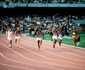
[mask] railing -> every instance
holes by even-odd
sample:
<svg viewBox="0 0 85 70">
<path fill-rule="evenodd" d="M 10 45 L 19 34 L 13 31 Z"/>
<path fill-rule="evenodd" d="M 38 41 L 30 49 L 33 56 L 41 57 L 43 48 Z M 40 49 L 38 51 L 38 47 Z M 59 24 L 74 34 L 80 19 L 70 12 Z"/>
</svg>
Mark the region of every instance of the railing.
<svg viewBox="0 0 85 70">
<path fill-rule="evenodd" d="M 85 0 L 0 0 L 0 6 L 7 8 L 21 7 L 85 7 Z"/>
<path fill-rule="evenodd" d="M 0 5 L 2 7 L 10 8 L 19 7 L 85 7 L 85 4 L 39 4 L 41 3 L 38 4 L 34 3 L 36 4 L 32 3 L 34 4 L 28 3 L 9 3 L 7 6 L 5 3 L 1 2 Z"/>
</svg>

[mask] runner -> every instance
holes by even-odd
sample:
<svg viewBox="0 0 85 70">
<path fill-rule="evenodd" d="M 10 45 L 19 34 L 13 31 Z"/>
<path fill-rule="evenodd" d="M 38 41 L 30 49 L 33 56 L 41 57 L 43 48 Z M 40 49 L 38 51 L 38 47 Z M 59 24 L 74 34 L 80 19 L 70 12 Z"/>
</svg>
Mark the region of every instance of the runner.
<svg viewBox="0 0 85 70">
<path fill-rule="evenodd" d="M 58 36 L 59 42 L 59 46 L 61 46 L 62 39 L 64 35 L 64 30 L 61 28 L 59 31 Z"/>
<path fill-rule="evenodd" d="M 40 47 L 42 44 L 43 32 L 42 34 L 41 28 L 38 28 L 36 33 L 37 39 L 38 48 L 40 49 Z"/>
<path fill-rule="evenodd" d="M 78 35 L 78 30 L 77 32 L 76 27 L 75 27 L 73 28 L 72 29 L 72 38 L 74 42 L 75 48 L 76 46 Z"/>
<path fill-rule="evenodd" d="M 55 48 L 55 45 L 58 38 L 58 31 L 63 27 L 63 23 L 62 26 L 58 28 L 57 29 L 54 25 L 53 29 L 52 29 L 48 27 L 48 29 L 52 31 L 53 35 L 52 37 L 53 41 L 53 48 Z"/>
<path fill-rule="evenodd" d="M 21 47 L 20 46 L 20 37 L 21 35 L 20 31 L 20 27 L 17 27 L 15 33 L 15 43 L 17 43 L 17 48 Z"/>
<path fill-rule="evenodd" d="M 7 47 L 11 48 L 12 46 L 12 41 L 13 33 L 11 28 L 9 27 L 6 32 L 6 36 L 9 42 L 9 46 Z"/>
</svg>

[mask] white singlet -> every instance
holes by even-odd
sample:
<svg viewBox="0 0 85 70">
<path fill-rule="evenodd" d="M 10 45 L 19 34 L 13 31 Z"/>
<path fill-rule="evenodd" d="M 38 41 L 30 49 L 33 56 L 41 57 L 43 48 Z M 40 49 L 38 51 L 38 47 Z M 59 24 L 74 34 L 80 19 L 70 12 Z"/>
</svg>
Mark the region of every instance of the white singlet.
<svg viewBox="0 0 85 70">
<path fill-rule="evenodd" d="M 7 34 L 8 32 L 8 39 L 9 41 L 12 40 L 13 35 L 12 37 L 12 30 L 10 33 L 8 30 Z"/>
</svg>

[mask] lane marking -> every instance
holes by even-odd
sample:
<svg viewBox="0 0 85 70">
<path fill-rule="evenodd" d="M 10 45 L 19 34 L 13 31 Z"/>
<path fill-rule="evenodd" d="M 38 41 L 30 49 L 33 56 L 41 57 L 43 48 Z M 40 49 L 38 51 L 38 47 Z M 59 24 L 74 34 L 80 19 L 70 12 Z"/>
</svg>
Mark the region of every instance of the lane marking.
<svg viewBox="0 0 85 70">
<path fill-rule="evenodd" d="M 15 51 L 18 55 L 19 53 L 18 54 L 15 50 L 14 53 Z M 12 51 L 13 51 L 13 50 L 12 49 Z M 22 54 L 22 56 L 23 56 L 23 55 Z M 26 57 L 25 56 L 25 58 L 26 58 Z"/>
<path fill-rule="evenodd" d="M 33 54 L 35 54 L 44 58 L 47 59 L 58 61 L 60 60 L 51 59 L 47 57 L 40 55 L 36 53 Z M 67 62 L 68 63 L 76 64 L 77 63 Z M 66 61 L 59 61 L 64 63 Z M 23 48 L 23 49 L 28 51 L 28 50 Z M 30 51 L 31 52 L 33 53 L 34 52 Z M 28 45 L 27 42 L 26 44 Z M 21 48 L 22 48 L 22 47 L 21 46 Z"/>
<path fill-rule="evenodd" d="M 47 62 L 41 62 L 41 61 L 33 60 L 33 59 L 28 58 L 22 55 L 13 50 L 11 48 L 8 48 L 9 49 L 19 55 L 19 56 L 23 57 L 24 59 L 27 59 L 32 61 L 37 61 L 37 62 L 46 63 L 46 64 L 55 65 L 55 64 L 47 63 Z M 47 66 L 40 66 L 38 65 L 39 66 L 35 65 L 35 66 L 37 66 L 37 67 L 44 67 L 44 68 L 55 69 L 57 68 L 47 67 Z M 0 42 L 0 44 L 2 44 L 3 46 L 7 48 L 7 46 Z M 60 65 L 60 66 L 64 66 L 64 65 Z M 59 65 L 59 64 L 56 64 L 56 65 Z M 64 69 L 61 69 L 61 70 L 64 70 Z M 33 64 L 32 65 L 33 65 Z M 67 66 L 66 67 L 67 67 Z M 60 68 L 59 68 L 60 69 Z"/>
<path fill-rule="evenodd" d="M 41 49 L 42 50 L 55 55 L 58 56 L 62 57 L 64 56 L 60 55 L 59 55 L 49 51 Z M 73 59 L 69 58 L 66 58 L 68 59 L 75 60 L 76 61 L 77 60 L 78 61 L 85 62 L 85 61 L 75 59 L 71 58 Z M 35 43 L 34 43 L 30 41 L 29 42 L 33 45 L 34 44 L 35 46 Z M 25 46 L 27 44 L 28 46 L 27 42 L 28 43 L 25 39 L 24 41 L 26 42 Z M 33 48 L 35 48 L 34 46 Z M 55 48 L 55 50 L 56 50 L 56 49 Z M 67 57 L 64 57 L 65 58 Z M 85 58 L 85 57 L 84 56 L 84 58 Z"/>
</svg>

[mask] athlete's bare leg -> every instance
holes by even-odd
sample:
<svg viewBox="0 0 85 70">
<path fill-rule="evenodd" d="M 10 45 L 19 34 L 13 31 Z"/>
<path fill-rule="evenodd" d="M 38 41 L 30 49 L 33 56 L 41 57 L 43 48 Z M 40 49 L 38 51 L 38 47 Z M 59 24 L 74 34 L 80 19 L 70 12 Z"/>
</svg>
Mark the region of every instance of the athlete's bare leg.
<svg viewBox="0 0 85 70">
<path fill-rule="evenodd" d="M 75 48 L 76 46 L 76 38 L 73 39 L 74 43 Z"/>
<path fill-rule="evenodd" d="M 61 46 L 61 44 L 62 40 L 60 38 L 59 40 L 59 46 Z"/>
<path fill-rule="evenodd" d="M 53 39 L 53 48 L 55 48 L 56 41 L 57 40 Z"/>
<path fill-rule="evenodd" d="M 37 41 L 37 42 L 39 50 L 40 50 L 40 40 Z"/>
<path fill-rule="evenodd" d="M 17 39 L 17 48 L 21 47 L 20 46 L 20 39 Z"/>
<path fill-rule="evenodd" d="M 42 40 L 40 40 L 40 46 L 42 46 Z"/>
<path fill-rule="evenodd" d="M 12 46 L 12 40 L 10 40 L 9 43 L 9 48 L 13 47 Z"/>
</svg>

